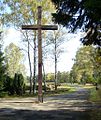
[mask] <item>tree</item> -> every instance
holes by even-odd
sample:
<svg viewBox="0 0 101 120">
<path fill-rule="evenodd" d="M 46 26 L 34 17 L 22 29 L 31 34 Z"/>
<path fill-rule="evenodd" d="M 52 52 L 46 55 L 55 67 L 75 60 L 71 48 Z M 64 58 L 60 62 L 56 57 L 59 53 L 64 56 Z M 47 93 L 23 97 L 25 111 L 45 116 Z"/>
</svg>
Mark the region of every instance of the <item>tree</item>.
<svg viewBox="0 0 101 120">
<path fill-rule="evenodd" d="M 54 81 L 54 73 L 47 73 L 46 78 L 47 76 L 47 81 L 52 82 Z"/>
<path fill-rule="evenodd" d="M 57 64 L 59 60 L 60 55 L 64 52 L 63 48 L 61 46 L 64 41 L 64 37 L 63 39 L 64 35 L 64 31 L 63 33 L 61 26 L 58 31 L 54 31 L 51 35 L 50 32 L 48 36 L 50 37 L 48 39 L 50 40 L 47 41 L 49 45 L 50 42 L 50 49 L 51 57 L 53 58 L 55 65 L 55 90 L 57 90 Z"/>
<path fill-rule="evenodd" d="M 15 74 L 13 78 L 11 78 L 11 77 L 7 75 L 5 80 L 4 81 L 4 90 L 9 92 L 7 93 L 10 95 L 14 95 L 16 93 L 18 95 L 23 95 L 21 94 L 25 93 L 25 87 L 24 78 L 22 74 L 16 73 Z"/>
<path fill-rule="evenodd" d="M 7 91 L 9 95 L 14 95 L 15 91 L 14 89 L 13 78 L 9 77 L 11 76 L 6 75 L 6 77 L 4 81 L 4 91 Z"/>
<path fill-rule="evenodd" d="M 30 47 L 30 40 L 28 32 L 27 31 L 23 33 L 24 38 L 22 39 L 24 39 L 23 42 L 27 42 L 27 48 L 26 46 L 27 50 L 21 49 L 27 52 L 29 64 L 29 68 L 30 72 L 29 73 L 30 75 L 29 76 L 30 88 L 29 93 L 31 94 L 33 89 L 32 82 L 32 65 L 31 60 Z M 35 59 L 35 54 L 34 57 Z M 34 48 L 35 48 L 35 47 L 34 46 Z M 35 50 L 34 51 L 35 53 Z M 34 63 L 35 65 L 35 62 Z"/>
<path fill-rule="evenodd" d="M 37 24 L 37 7 L 40 5 L 43 7 L 43 14 L 42 14 L 42 17 L 43 19 L 42 19 L 42 24 L 45 24 L 45 23 L 50 21 L 50 17 L 49 16 L 50 16 L 50 11 L 53 11 L 54 9 L 53 5 L 52 5 L 52 2 L 50 0 L 47 0 L 47 3 L 46 0 L 43 0 L 39 2 L 37 0 L 30 0 L 28 1 L 28 0 L 26 1 L 26 0 L 21 1 L 21 0 L 3 0 L 4 1 L 4 7 L 3 8 L 6 9 L 6 7 L 5 6 L 7 6 L 10 9 L 10 12 L 7 12 L 4 15 L 5 16 L 5 23 L 6 25 L 12 25 L 15 26 L 18 29 L 20 27 L 20 29 L 22 24 Z M 33 68 L 33 91 L 35 93 L 36 90 L 35 90 L 36 87 L 35 87 L 35 84 L 36 84 L 36 46 L 38 46 L 36 45 L 36 39 L 38 38 L 36 37 L 36 31 L 35 31 L 34 32 L 32 31 L 32 32 L 30 32 L 33 35 L 31 36 L 31 40 L 30 39 L 27 39 L 27 42 L 30 42 L 28 44 L 30 43 L 31 46 L 33 46 L 33 45 L 31 45 L 32 42 L 31 42 L 31 40 L 33 41 L 34 44 L 33 53 L 34 53 L 34 58 L 33 59 L 34 59 L 34 65 L 33 64 L 34 68 Z M 32 78 L 32 68 L 31 68 L 31 64 L 30 64 L 31 62 L 30 62 L 30 58 L 29 58 L 30 71 L 31 73 L 30 73 L 30 78 Z M 29 56 L 29 52 L 28 52 L 28 56 Z M 46 15 L 46 13 L 48 14 Z M 25 39 L 29 37 L 27 37 Z M 34 39 L 32 40 L 32 38 Z M 29 51 L 29 49 L 28 50 Z M 47 19 L 48 18 L 48 19 Z M 34 33 L 34 34 L 33 34 Z M 33 37 L 34 37 L 34 38 Z M 32 84 L 32 83 L 31 83 Z M 32 88 L 32 87 L 31 88 Z M 31 90 L 32 91 L 32 90 Z"/>
<path fill-rule="evenodd" d="M 72 76 L 73 77 L 74 75 L 74 80 L 75 80 L 80 83 L 94 82 L 92 78 L 93 78 L 94 71 L 98 70 L 94 68 L 96 67 L 94 67 L 96 63 L 94 56 L 96 55 L 95 50 L 95 48 L 91 46 L 84 46 L 82 47 L 77 51 L 76 56 L 73 67 L 72 68 L 72 72 L 71 70 Z"/>
<path fill-rule="evenodd" d="M 6 73 L 6 65 L 4 61 L 5 60 L 4 55 L 4 53 L 2 51 L 2 45 L 0 43 L 0 90 L 3 90 L 3 87 L 4 83 L 3 85 Z M 0 32 L 0 41 L 2 44 L 2 37 L 1 36 L 2 32 Z"/>
<path fill-rule="evenodd" d="M 3 88 L 3 84 L 6 74 L 6 65 L 5 65 L 3 52 L 1 50 L 1 44 L 0 47 L 0 90 L 4 89 Z"/>
<path fill-rule="evenodd" d="M 75 69 L 75 65 L 74 63 L 73 68 L 70 72 L 69 77 L 71 85 L 72 84 L 76 82 L 78 82 L 77 77 L 77 75 L 75 71 L 77 71 Z"/>
<path fill-rule="evenodd" d="M 14 89 L 17 95 L 22 95 L 24 92 L 25 85 L 24 82 L 24 78 L 22 74 L 15 73 L 14 79 L 13 83 Z"/>
<path fill-rule="evenodd" d="M 95 49 L 94 54 L 92 55 L 93 57 L 92 61 L 93 63 L 94 68 L 93 66 L 94 69 L 93 72 L 93 76 L 95 81 L 101 84 L 101 49 Z"/>
<path fill-rule="evenodd" d="M 25 67 L 24 63 L 23 65 L 23 60 L 24 56 L 22 52 L 21 52 L 19 47 L 12 43 L 10 43 L 9 46 L 8 45 L 5 49 L 5 62 L 7 65 L 7 73 L 12 79 L 14 77 L 15 73 L 22 73 L 24 76 L 26 74 Z"/>
<path fill-rule="evenodd" d="M 100 46 L 101 48 L 101 1 L 99 0 L 52 0 L 53 4 L 54 3 L 57 10 L 56 13 L 51 14 L 53 15 L 53 19 L 56 23 L 63 24 L 61 25 L 68 27 L 66 28 L 70 28 L 70 31 L 73 32 L 78 29 L 82 29 L 86 34 L 87 35 L 80 40 L 82 41 L 84 45 L 91 45 L 91 44 Z"/>
<path fill-rule="evenodd" d="M 2 29 L 3 25 L 3 19 L 4 19 L 2 15 L 2 13 L 0 13 L 0 90 L 1 92 L 4 88 L 4 82 L 6 75 L 6 70 L 5 57 L 3 51 L 2 53 L 3 39 L 3 33 L 4 33 Z M 0 2 L 0 10 L 3 10 L 2 5 Z"/>
<path fill-rule="evenodd" d="M 69 82 L 69 73 L 67 72 L 61 72 L 59 70 L 57 74 L 58 84 L 61 83 L 65 83 Z"/>
</svg>

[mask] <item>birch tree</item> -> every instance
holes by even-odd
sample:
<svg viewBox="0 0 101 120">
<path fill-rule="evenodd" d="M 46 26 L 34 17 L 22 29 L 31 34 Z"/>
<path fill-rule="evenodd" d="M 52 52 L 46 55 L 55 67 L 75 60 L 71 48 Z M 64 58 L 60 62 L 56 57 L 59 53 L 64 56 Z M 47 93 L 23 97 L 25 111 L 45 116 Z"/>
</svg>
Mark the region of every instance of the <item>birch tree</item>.
<svg viewBox="0 0 101 120">
<path fill-rule="evenodd" d="M 3 0 L 4 4 L 4 8 L 6 5 L 9 10 L 9 12 L 7 13 L 5 13 L 5 20 L 4 20 L 7 26 L 8 25 L 12 25 L 16 27 L 17 29 L 22 27 L 21 26 L 21 25 L 28 24 L 37 24 L 37 8 L 40 4 L 43 8 L 43 12 L 42 17 L 43 18 L 42 20 L 42 24 L 44 24 L 50 21 L 50 16 L 49 18 L 50 12 L 54 10 L 53 8 L 54 8 L 50 0 L 47 0 L 47 3 L 46 0 L 42 0 L 41 2 L 38 2 L 38 0 Z M 33 41 L 34 43 L 34 66 L 33 70 L 34 68 L 33 77 L 34 75 L 33 79 L 34 77 L 33 84 L 33 91 L 35 94 L 35 86 L 36 82 L 35 84 L 36 79 L 35 81 L 36 71 L 36 45 L 37 47 L 36 42 L 36 31 L 33 31 L 34 35 Z"/>
<path fill-rule="evenodd" d="M 61 26 L 58 31 L 53 31 L 51 35 L 50 32 L 48 36 L 49 36 L 48 40 L 49 39 L 47 44 L 50 44 L 50 51 L 49 49 L 52 59 L 53 59 L 55 64 L 54 63 L 55 67 L 54 65 L 55 71 L 55 82 L 54 80 L 55 84 L 55 90 L 57 90 L 57 64 L 59 60 L 60 55 L 64 52 L 63 48 L 61 48 L 62 43 L 63 45 L 64 39 L 64 34 L 66 33 L 63 32 Z"/>
</svg>

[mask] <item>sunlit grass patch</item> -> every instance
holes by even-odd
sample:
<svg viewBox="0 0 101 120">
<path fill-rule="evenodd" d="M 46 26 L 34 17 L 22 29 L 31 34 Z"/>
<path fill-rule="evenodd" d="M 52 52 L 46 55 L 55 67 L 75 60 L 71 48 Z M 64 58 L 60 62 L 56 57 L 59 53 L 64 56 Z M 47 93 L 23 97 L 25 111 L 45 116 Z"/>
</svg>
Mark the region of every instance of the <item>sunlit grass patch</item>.
<svg viewBox="0 0 101 120">
<path fill-rule="evenodd" d="M 94 88 L 94 85 L 90 84 L 85 84 L 87 85 L 82 85 L 83 88 L 87 88 L 88 89 Z"/>
<path fill-rule="evenodd" d="M 74 87 L 67 85 L 61 85 L 60 87 L 59 85 L 56 91 L 54 90 L 45 92 L 44 95 L 46 96 L 50 96 L 63 94 L 67 94 L 75 91 L 76 89 Z"/>
</svg>

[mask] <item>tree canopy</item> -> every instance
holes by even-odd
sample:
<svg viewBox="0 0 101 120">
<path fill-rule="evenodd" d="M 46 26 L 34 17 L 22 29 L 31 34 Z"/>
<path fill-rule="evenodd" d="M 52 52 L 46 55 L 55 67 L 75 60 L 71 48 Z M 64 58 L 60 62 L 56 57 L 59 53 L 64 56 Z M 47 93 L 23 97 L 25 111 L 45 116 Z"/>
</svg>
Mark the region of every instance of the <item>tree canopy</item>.
<svg viewBox="0 0 101 120">
<path fill-rule="evenodd" d="M 5 62 L 7 65 L 7 72 L 9 76 L 13 78 L 16 72 L 17 73 L 22 73 L 24 76 L 26 74 L 25 67 L 24 63 L 23 65 L 24 56 L 19 47 L 14 44 L 15 43 L 10 43 L 9 46 L 8 45 L 5 49 Z"/>
<path fill-rule="evenodd" d="M 3 88 L 3 82 L 5 78 L 6 72 L 6 65 L 4 61 L 5 60 L 4 53 L 2 51 L 2 47 L 1 43 L 0 44 L 0 90 L 4 89 Z M 1 42 L 2 42 L 1 35 L 0 36 L 0 42 Z"/>
<path fill-rule="evenodd" d="M 89 46 L 84 46 L 80 48 L 77 52 L 75 58 L 74 64 L 71 71 L 72 77 L 73 79 L 74 77 L 74 80 L 82 83 L 91 82 L 100 82 L 101 84 L 101 79 L 100 81 L 101 77 L 100 78 L 101 74 L 101 62 L 100 64 L 101 60 L 101 56 L 99 54 L 98 48 L 97 50 L 95 47 Z"/>
<path fill-rule="evenodd" d="M 53 20 L 57 23 L 62 24 L 62 25 L 67 27 L 69 28 L 71 32 L 73 32 L 78 29 L 82 29 L 86 34 L 81 40 L 84 45 L 92 45 L 90 44 L 96 45 L 100 47 L 101 47 L 101 0 L 52 0 L 53 4 L 54 3 L 57 10 L 56 13 L 51 14 L 53 15 Z"/>
<path fill-rule="evenodd" d="M 36 22 L 37 16 L 37 8 L 40 4 L 43 8 L 42 21 L 43 24 L 47 22 L 47 20 L 48 22 L 50 18 L 48 17 L 49 13 L 49 12 L 54 10 L 54 6 L 53 6 L 51 1 L 49 0 L 47 0 L 47 3 L 46 0 L 42 0 L 41 2 L 38 2 L 38 0 L 2 0 L 0 3 L 1 7 L 0 8 L 2 19 L 2 23 L 6 25 L 6 26 L 10 26 L 15 25 L 13 26 L 18 28 L 19 26 L 21 29 L 21 25 L 26 24 L 36 24 L 37 20 Z M 46 15 L 47 13 L 47 17 Z"/>
</svg>

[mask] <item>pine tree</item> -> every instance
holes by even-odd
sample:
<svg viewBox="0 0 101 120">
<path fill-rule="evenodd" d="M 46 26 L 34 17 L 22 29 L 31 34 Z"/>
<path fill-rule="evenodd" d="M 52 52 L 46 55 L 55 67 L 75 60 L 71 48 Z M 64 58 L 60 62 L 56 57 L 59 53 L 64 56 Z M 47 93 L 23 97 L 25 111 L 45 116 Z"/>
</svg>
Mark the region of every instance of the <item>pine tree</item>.
<svg viewBox="0 0 101 120">
<path fill-rule="evenodd" d="M 82 29 L 85 33 L 87 35 L 80 40 L 84 43 L 83 44 L 87 45 L 91 45 L 91 44 L 100 46 L 101 48 L 101 0 L 52 0 L 52 3 L 53 1 L 55 5 L 57 10 L 56 13 L 53 14 L 54 21 L 57 23 L 61 24 L 66 27 L 70 29 L 71 31 L 72 32 L 73 32 L 78 29 Z"/>
<path fill-rule="evenodd" d="M 2 49 L 2 45 L 0 43 L 0 90 L 4 89 L 3 88 L 3 84 L 5 77 L 6 66 L 4 62 L 4 57 L 1 47 Z"/>
</svg>

